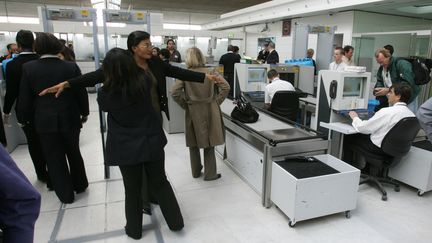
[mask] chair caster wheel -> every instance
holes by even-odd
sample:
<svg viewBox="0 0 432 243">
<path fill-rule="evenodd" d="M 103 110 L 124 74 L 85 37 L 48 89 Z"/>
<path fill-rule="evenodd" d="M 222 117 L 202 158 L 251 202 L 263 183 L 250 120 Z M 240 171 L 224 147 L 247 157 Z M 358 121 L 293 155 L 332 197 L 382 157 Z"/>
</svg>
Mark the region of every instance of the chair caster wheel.
<svg viewBox="0 0 432 243">
<path fill-rule="evenodd" d="M 394 190 L 397 192 L 400 192 L 400 186 L 395 186 Z"/>
<path fill-rule="evenodd" d="M 351 215 L 350 211 L 345 211 L 345 216 L 348 220 L 351 216 Z"/>
<path fill-rule="evenodd" d="M 295 227 L 296 222 L 295 221 L 291 221 L 290 219 L 289 224 L 289 225 L 291 228 Z"/>
<path fill-rule="evenodd" d="M 387 195 L 383 195 L 382 198 L 383 201 L 387 201 Z"/>
<path fill-rule="evenodd" d="M 419 197 L 423 196 L 425 192 L 421 190 L 419 190 L 418 189 L 417 194 Z"/>
</svg>

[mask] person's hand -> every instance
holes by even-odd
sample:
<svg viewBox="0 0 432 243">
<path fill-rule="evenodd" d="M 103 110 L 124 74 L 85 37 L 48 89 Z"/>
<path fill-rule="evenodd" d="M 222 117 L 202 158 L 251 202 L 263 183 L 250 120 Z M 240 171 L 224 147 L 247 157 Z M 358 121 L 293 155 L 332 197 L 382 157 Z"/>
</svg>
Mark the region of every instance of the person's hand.
<svg viewBox="0 0 432 243">
<path fill-rule="evenodd" d="M 389 93 L 389 88 L 386 88 L 382 87 L 380 88 L 375 88 L 374 91 L 374 95 L 377 96 L 383 96 L 387 95 L 388 91 Z"/>
<path fill-rule="evenodd" d="M 358 115 L 355 111 L 351 111 L 350 110 L 349 115 L 351 118 L 351 119 L 355 119 L 353 118 L 358 117 Z"/>
<path fill-rule="evenodd" d="M 55 97 L 58 98 L 63 91 L 64 89 L 69 87 L 69 82 L 67 81 L 65 81 L 56 85 L 45 89 L 39 93 L 39 96 L 41 96 L 45 95 L 49 93 L 55 93 Z"/>
<path fill-rule="evenodd" d="M 10 114 L 7 114 L 3 113 L 3 122 L 5 126 L 10 127 L 11 127 L 11 124 L 9 122 Z"/>
<path fill-rule="evenodd" d="M 82 124 L 86 123 L 88 119 L 88 116 L 81 116 L 81 118 L 80 119 Z"/>
<path fill-rule="evenodd" d="M 210 80 L 214 81 L 214 83 L 219 84 L 217 83 L 222 83 L 226 81 L 222 75 L 215 73 L 217 74 L 206 74 L 206 78 Z"/>
</svg>

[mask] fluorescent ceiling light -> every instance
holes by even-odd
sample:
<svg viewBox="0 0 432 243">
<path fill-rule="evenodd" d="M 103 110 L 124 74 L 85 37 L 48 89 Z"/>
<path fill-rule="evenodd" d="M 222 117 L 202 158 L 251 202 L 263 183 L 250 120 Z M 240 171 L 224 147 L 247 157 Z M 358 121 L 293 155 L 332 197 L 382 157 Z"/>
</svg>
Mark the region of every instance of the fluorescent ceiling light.
<svg viewBox="0 0 432 243">
<path fill-rule="evenodd" d="M 9 17 L 4 16 L 0 16 L 0 23 L 9 23 L 26 24 L 39 24 L 39 18 L 25 17 L 19 17 L 7 16 Z"/>
<path fill-rule="evenodd" d="M 106 23 L 107 27 L 121 28 L 126 27 L 126 24 L 124 23 L 115 23 L 109 22 L 111 23 Z M 91 22 L 84 22 L 83 25 L 86 26 L 93 26 L 93 23 Z M 97 25 L 98 27 L 102 27 L 103 26 L 103 22 L 101 22 L 97 21 Z"/>
<path fill-rule="evenodd" d="M 196 25 L 180 24 L 163 24 L 163 28 L 165 29 L 169 29 L 186 30 L 201 30 L 201 26 L 200 25 Z"/>
</svg>

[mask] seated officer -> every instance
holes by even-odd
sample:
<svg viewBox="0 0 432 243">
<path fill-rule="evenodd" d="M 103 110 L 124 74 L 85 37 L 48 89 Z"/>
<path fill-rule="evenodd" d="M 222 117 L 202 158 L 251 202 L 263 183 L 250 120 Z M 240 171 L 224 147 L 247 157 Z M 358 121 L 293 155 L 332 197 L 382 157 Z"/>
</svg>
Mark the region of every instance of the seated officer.
<svg viewBox="0 0 432 243">
<path fill-rule="evenodd" d="M 269 107 L 274 96 L 277 91 L 295 91 L 294 87 L 290 82 L 282 80 L 279 78 L 279 74 L 275 69 L 271 69 L 267 74 L 268 80 L 269 80 L 269 84 L 265 87 L 265 99 L 264 101 L 267 108 Z"/>
<path fill-rule="evenodd" d="M 382 153 L 381 148 L 381 144 L 384 138 L 393 126 L 405 117 L 415 117 L 414 113 L 407 107 L 407 103 L 410 99 L 411 95 L 411 89 L 409 85 L 401 83 L 394 83 L 389 89 L 387 96 L 390 106 L 379 110 L 375 115 L 368 120 L 361 120 L 356 112 L 352 111 L 349 114 L 353 121 L 352 126 L 360 133 L 346 136 L 344 144 L 344 156 L 343 160 L 349 163 L 353 163 L 353 153 L 348 149 L 349 145 L 357 145 L 371 152 Z"/>
</svg>

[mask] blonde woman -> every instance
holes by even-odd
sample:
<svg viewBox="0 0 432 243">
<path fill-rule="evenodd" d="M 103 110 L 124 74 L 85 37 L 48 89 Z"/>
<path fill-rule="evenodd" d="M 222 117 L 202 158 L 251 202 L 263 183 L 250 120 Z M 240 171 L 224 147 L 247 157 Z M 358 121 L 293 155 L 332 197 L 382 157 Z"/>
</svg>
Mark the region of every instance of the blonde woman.
<svg viewBox="0 0 432 243">
<path fill-rule="evenodd" d="M 204 180 L 208 181 L 219 179 L 222 175 L 217 173 L 216 162 L 214 146 L 223 144 L 225 140 L 225 134 L 221 111 L 219 106 L 228 95 L 230 88 L 229 84 L 225 80 L 217 84 L 207 79 L 202 83 L 194 83 L 177 80 L 171 91 L 173 99 L 185 110 L 186 146 L 189 147 L 191 164 L 192 176 L 196 178 L 200 177 L 203 167 L 200 156 L 200 148 L 204 149 Z M 205 66 L 205 58 L 202 53 L 198 48 L 194 47 L 187 50 L 186 61 L 187 68 L 194 71 L 205 73 L 209 71 Z"/>
</svg>

